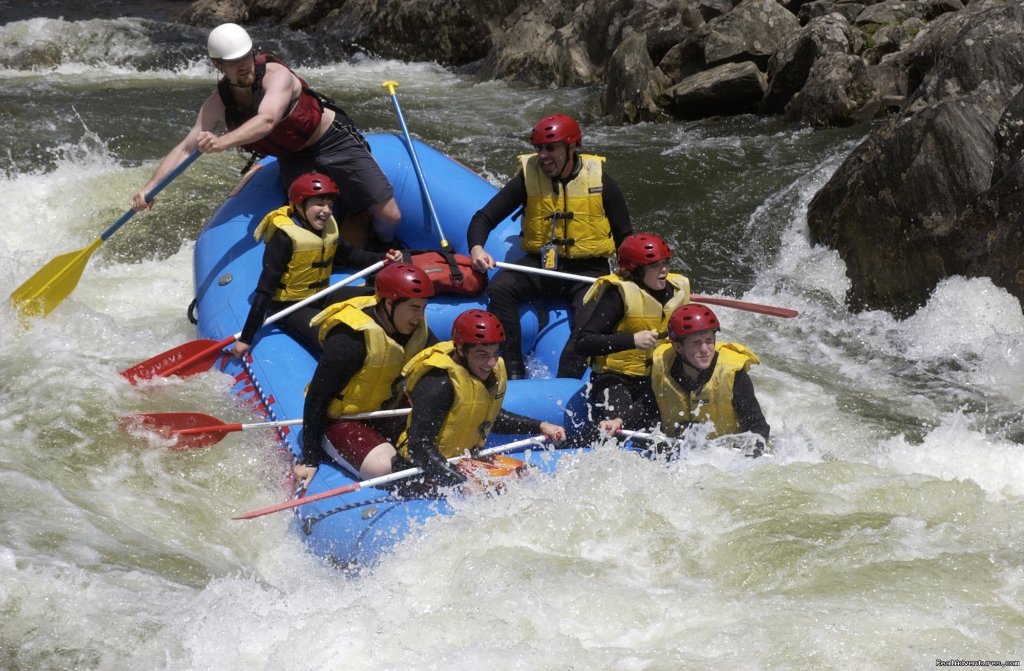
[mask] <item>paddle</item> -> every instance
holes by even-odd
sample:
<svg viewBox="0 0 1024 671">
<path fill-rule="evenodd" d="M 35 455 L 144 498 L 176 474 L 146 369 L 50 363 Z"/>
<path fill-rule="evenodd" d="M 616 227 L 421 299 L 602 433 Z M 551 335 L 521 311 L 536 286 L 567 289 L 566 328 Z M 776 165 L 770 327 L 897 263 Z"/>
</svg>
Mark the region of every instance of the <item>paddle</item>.
<svg viewBox="0 0 1024 671">
<path fill-rule="evenodd" d="M 11 301 L 23 316 L 45 316 L 57 307 L 76 287 L 91 255 L 135 214 L 135 209 L 130 209 L 88 246 L 80 250 L 63 254 L 53 259 L 45 265 L 10 295 Z M 197 149 L 185 159 L 181 164 L 165 177 L 145 196 L 146 202 L 151 202 L 161 190 L 180 174 L 201 155 Z"/>
<path fill-rule="evenodd" d="M 399 122 L 401 126 L 406 145 L 411 158 L 418 181 L 429 211 L 431 220 L 439 235 L 442 249 L 451 249 L 450 245 L 446 239 L 426 183 L 425 177 L 421 166 L 409 131 L 396 94 L 395 90 L 400 84 L 396 81 L 388 80 L 380 85 L 388 90 Z"/>
<path fill-rule="evenodd" d="M 739 434 L 732 434 L 720 436 L 706 441 L 708 447 L 715 446 L 724 447 L 742 452 L 746 456 L 755 458 L 763 456 L 773 456 L 770 452 L 766 452 L 764 441 L 761 437 L 749 432 Z M 624 429 L 619 429 L 616 434 L 631 438 L 636 438 L 650 441 L 654 443 L 669 443 L 677 447 L 682 444 L 682 438 L 675 438 L 662 434 L 656 434 Z"/>
<path fill-rule="evenodd" d="M 702 303 L 717 305 L 756 313 L 785 318 L 796 317 L 799 313 L 795 310 L 785 308 L 731 299 L 691 294 L 691 300 Z M 592 283 L 596 282 L 596 278 L 545 269 L 519 265 L 500 261 L 496 261 L 495 266 L 509 270 L 544 275 L 557 278 Z"/>
<path fill-rule="evenodd" d="M 276 512 L 297 507 L 320 500 L 357 491 L 365 487 L 374 487 L 418 475 L 424 472 L 422 468 L 414 467 L 386 475 L 350 484 L 310 496 L 294 499 L 233 517 L 232 519 L 251 519 Z M 543 435 L 537 435 L 529 438 L 482 450 L 475 455 L 462 455 L 448 459 L 449 463 L 453 463 L 470 456 L 477 458 L 497 454 L 533 444 L 542 444 L 546 439 Z"/>
<path fill-rule="evenodd" d="M 120 374 L 133 384 L 157 376 L 166 377 L 177 374 L 181 377 L 187 377 L 208 370 L 221 355 L 223 349 L 234 342 L 242 334 L 239 332 L 220 341 L 201 339 L 189 342 L 171 349 L 124 370 Z M 263 326 L 269 325 L 334 291 L 382 268 L 388 262 L 384 260 L 376 263 L 276 313 L 265 320 Z"/>
<path fill-rule="evenodd" d="M 283 427 L 302 424 L 303 419 L 295 419 L 254 423 L 226 423 L 217 418 L 207 414 L 195 412 L 172 412 L 168 413 L 138 413 L 121 418 L 120 423 L 123 427 L 140 426 L 152 431 L 166 438 L 175 438 L 179 441 L 172 448 L 178 450 L 194 449 L 210 446 L 220 442 L 228 433 L 256 429 Z M 340 419 L 368 419 L 406 415 L 411 411 L 407 408 L 373 411 L 346 416 Z"/>
<path fill-rule="evenodd" d="M 431 220 L 439 236 L 441 254 L 448 266 L 451 280 L 454 285 L 462 285 L 465 279 L 462 271 L 455 259 L 456 251 L 447 240 L 430 194 L 425 175 L 421 166 L 395 90 L 399 85 L 397 81 L 389 80 L 380 84 L 388 90 L 399 122 L 401 126 L 405 143 L 413 164 L 423 197 L 427 205 Z"/>
</svg>

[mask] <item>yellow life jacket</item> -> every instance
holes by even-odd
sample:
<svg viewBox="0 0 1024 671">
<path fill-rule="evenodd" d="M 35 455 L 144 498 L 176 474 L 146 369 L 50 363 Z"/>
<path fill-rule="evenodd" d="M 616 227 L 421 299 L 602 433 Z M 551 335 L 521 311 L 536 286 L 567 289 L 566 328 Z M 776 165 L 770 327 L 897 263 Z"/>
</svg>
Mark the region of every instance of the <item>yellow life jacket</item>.
<svg viewBox="0 0 1024 671">
<path fill-rule="evenodd" d="M 420 322 L 404 347 L 391 337 L 384 330 L 364 309 L 377 304 L 376 296 L 360 296 L 329 306 L 312 318 L 310 326 L 319 326 L 319 339 L 322 345 L 330 331 L 340 323 L 364 334 L 367 351 L 363 366 L 328 405 L 327 415 L 332 418 L 363 412 L 378 410 L 388 401 L 398 396 L 397 388 L 403 365 L 425 347 L 428 335 L 426 320 Z"/>
<path fill-rule="evenodd" d="M 273 296 L 274 301 L 298 301 L 309 297 L 329 285 L 333 262 L 339 240 L 339 232 L 336 220 L 330 216 L 321 235 L 296 224 L 293 218 L 294 211 L 292 205 L 286 205 L 267 214 L 255 230 L 254 236 L 257 241 L 268 242 L 279 230 L 291 238 L 293 251 L 287 267 Z"/>
<path fill-rule="evenodd" d="M 634 333 L 645 330 L 651 330 L 666 334 L 659 342 L 667 342 L 667 327 L 670 316 L 677 307 L 689 303 L 690 287 L 688 278 L 679 274 L 669 273 L 666 280 L 675 290 L 673 296 L 663 305 L 637 283 L 622 278 L 615 274 L 599 277 L 584 296 L 584 303 L 596 303 L 605 290 L 613 286 L 617 288 L 622 298 L 624 307 L 624 317 L 616 326 L 613 333 Z M 633 348 L 593 358 L 592 368 L 594 373 L 613 372 L 637 377 L 650 374 L 652 351 Z"/>
<path fill-rule="evenodd" d="M 503 359 L 499 358 L 488 384 L 471 373 L 467 367 L 453 360 L 454 345 L 452 341 L 446 341 L 424 350 L 410 360 L 403 370 L 407 392 L 411 392 L 426 373 L 434 369 L 446 370 L 454 389 L 454 401 L 450 410 L 444 419 L 436 439 L 437 446 L 441 454 L 447 459 L 482 447 L 501 408 L 507 385 L 507 377 Z M 408 446 L 408 427 L 412 420 L 411 414 L 406 429 L 398 440 L 397 449 L 404 459 L 411 461 Z"/>
<path fill-rule="evenodd" d="M 738 420 L 732 404 L 734 379 L 738 370 L 747 371 L 751 365 L 760 363 L 758 357 L 746 347 L 738 343 L 716 343 L 717 358 L 711 378 L 697 391 L 692 393 L 685 391 L 671 375 L 671 369 L 678 355 L 671 343 L 657 347 L 653 353 L 651 376 L 652 386 L 660 412 L 662 431 L 671 436 L 679 436 L 689 424 L 711 421 L 716 429 L 707 436 L 711 438 L 740 432 Z"/>
<path fill-rule="evenodd" d="M 556 193 L 551 178 L 542 173 L 536 153 L 518 156 L 525 181 L 527 196 L 522 226 L 522 246 L 529 253 L 539 253 L 542 246 L 555 241 L 560 255 L 567 258 L 611 257 L 615 251 L 615 244 L 603 205 L 602 166 L 605 158 L 581 153 L 582 166 L 576 177 L 566 184 L 563 193 Z"/>
</svg>

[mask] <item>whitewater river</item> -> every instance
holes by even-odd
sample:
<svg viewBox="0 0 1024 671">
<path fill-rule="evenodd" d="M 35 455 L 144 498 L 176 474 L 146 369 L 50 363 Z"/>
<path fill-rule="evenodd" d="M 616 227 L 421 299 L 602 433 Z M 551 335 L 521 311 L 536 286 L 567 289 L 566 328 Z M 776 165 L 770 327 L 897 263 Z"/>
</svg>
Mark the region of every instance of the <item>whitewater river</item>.
<svg viewBox="0 0 1024 671">
<path fill-rule="evenodd" d="M 306 552 L 286 513 L 241 523 L 230 516 L 284 499 L 286 466 L 265 434 L 235 433 L 208 449 L 179 454 L 120 431 L 118 419 L 133 412 L 200 410 L 230 421 L 260 421 L 228 394 L 227 380 L 214 373 L 133 388 L 117 372 L 195 337 L 184 313 L 192 296 L 191 241 L 234 184 L 244 159 L 233 153 L 203 157 L 167 188 L 153 211 L 137 215 L 95 253 L 73 294 L 50 316 L 22 327 L 5 297 L 53 257 L 85 247 L 120 216 L 163 154 L 183 135 L 216 78 L 201 53 L 206 31 L 154 19 L 61 20 L 37 18 L 0 24 L 0 198 L 7 224 L 0 242 L 0 644 L 0 670 L 54 669 L 364 670 L 465 669 L 672 671 L 683 669 L 927 669 L 945 660 L 1024 660 L 1024 361 L 1024 321 L 1018 301 L 983 278 L 946 280 L 917 315 L 901 322 L 882 312 L 851 314 L 842 303 L 848 281 L 837 253 L 808 244 L 806 204 L 868 130 L 815 131 L 759 118 L 623 127 L 601 123 L 597 89 L 529 90 L 455 74 L 437 66 L 325 55 L 288 33 L 253 31 L 258 42 L 296 63 L 303 76 L 344 105 L 367 132 L 399 129 L 381 81 L 394 78 L 410 130 L 498 184 L 510 177 L 534 119 L 562 110 L 582 118 L 585 147 L 604 156 L 629 200 L 636 228 L 664 234 L 677 252 L 674 268 L 692 277 L 695 291 L 795 308 L 801 316 L 787 320 L 719 308 L 726 337 L 748 344 L 763 360 L 751 373 L 773 434 L 774 456 L 757 460 L 703 450 L 667 467 L 606 446 L 572 460 L 557 475 L 512 484 L 505 496 L 460 502 L 458 511 L 397 546 L 379 565 L 349 575 Z"/>
</svg>

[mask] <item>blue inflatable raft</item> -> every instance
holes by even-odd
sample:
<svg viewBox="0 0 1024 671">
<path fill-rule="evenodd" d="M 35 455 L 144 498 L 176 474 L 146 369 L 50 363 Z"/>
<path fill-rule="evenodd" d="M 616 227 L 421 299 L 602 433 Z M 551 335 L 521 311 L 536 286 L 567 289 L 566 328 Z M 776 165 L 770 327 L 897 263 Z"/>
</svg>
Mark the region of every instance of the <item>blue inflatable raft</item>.
<svg viewBox="0 0 1024 671">
<path fill-rule="evenodd" d="M 220 340 L 240 331 L 248 314 L 251 297 L 261 270 L 262 246 L 253 239 L 253 232 L 265 214 L 287 202 L 275 159 L 266 159 L 244 178 L 208 222 L 195 243 L 194 272 L 199 337 Z M 452 511 L 444 499 L 399 499 L 386 489 L 369 488 L 303 505 L 294 509 L 295 526 L 313 552 L 345 565 L 370 563 L 425 519 Z M 586 414 L 581 380 L 544 378 L 536 371 L 553 370 L 569 333 L 565 305 L 540 303 L 521 308 L 522 340 L 533 379 L 509 382 L 505 405 L 506 409 L 569 427 L 582 421 Z M 235 378 L 234 393 L 255 403 L 270 421 L 302 419 L 304 390 L 317 364 L 312 354 L 286 334 L 272 326 L 262 329 L 251 352 L 251 361 L 242 362 L 229 356 L 222 357 L 217 366 Z M 471 170 L 432 148 L 417 141 L 416 154 L 446 239 L 458 252 L 466 253 L 466 228 L 473 214 L 498 190 Z M 440 236 L 433 222 L 408 149 L 401 135 L 368 135 L 373 154 L 391 182 L 404 218 L 398 236 L 413 249 L 438 249 Z M 466 308 L 485 306 L 485 298 L 448 295 L 432 299 L 427 310 L 428 325 L 439 338 L 447 339 L 454 318 Z M 522 254 L 518 244 L 518 224 L 506 219 L 491 233 L 486 250 L 497 260 L 513 261 Z M 354 483 L 353 474 L 339 466 L 322 465 L 306 494 L 313 495 Z M 545 471 L 551 471 L 564 451 L 530 450 L 510 453 Z M 277 430 L 281 446 L 295 455 L 301 454 L 300 432 L 286 427 Z M 507 443 L 524 436 L 490 436 L 489 446 Z M 333 283 L 348 275 L 336 274 Z"/>
</svg>

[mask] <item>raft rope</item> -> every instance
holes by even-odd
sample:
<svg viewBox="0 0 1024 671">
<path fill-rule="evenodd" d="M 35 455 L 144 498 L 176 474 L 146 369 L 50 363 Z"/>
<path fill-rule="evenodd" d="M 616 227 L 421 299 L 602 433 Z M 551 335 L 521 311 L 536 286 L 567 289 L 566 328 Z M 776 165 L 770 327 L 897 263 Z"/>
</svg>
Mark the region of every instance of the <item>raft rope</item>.
<svg viewBox="0 0 1024 671">
<path fill-rule="evenodd" d="M 323 513 L 303 518 L 303 531 L 307 536 L 311 534 L 313 525 L 330 516 L 338 513 L 365 506 L 389 503 L 398 503 L 404 500 L 390 495 L 373 499 L 365 500 L 348 504 L 331 509 Z"/>
</svg>

